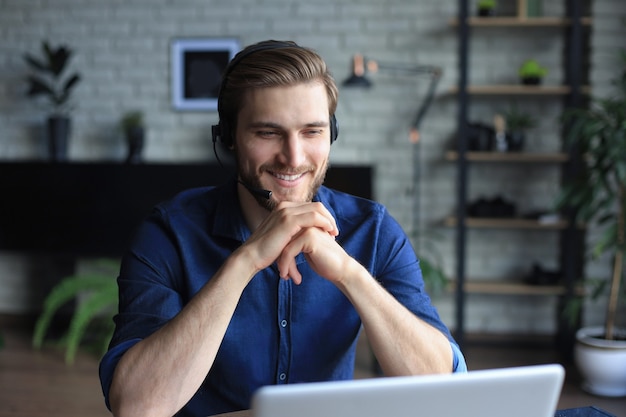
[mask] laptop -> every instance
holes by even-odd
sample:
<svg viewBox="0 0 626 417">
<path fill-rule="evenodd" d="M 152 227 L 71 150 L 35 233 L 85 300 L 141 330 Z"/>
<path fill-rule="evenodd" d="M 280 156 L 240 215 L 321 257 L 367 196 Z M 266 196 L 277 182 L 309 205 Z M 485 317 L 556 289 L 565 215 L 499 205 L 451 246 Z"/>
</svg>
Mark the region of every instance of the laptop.
<svg viewBox="0 0 626 417">
<path fill-rule="evenodd" d="M 565 374 L 563 367 L 557 364 L 541 365 L 471 371 L 467 373 L 401 377 L 390 377 L 345 381 L 308 383 L 262 387 L 252 396 L 252 417 L 475 417 L 554 417 Z"/>
</svg>

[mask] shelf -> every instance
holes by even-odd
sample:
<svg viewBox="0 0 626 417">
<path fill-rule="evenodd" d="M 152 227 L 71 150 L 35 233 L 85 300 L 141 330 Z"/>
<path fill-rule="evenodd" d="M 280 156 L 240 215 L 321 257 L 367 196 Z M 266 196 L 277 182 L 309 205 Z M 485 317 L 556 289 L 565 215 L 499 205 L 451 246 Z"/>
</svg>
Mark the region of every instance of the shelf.
<svg viewBox="0 0 626 417">
<path fill-rule="evenodd" d="M 519 152 L 478 152 L 470 151 L 466 153 L 466 160 L 473 162 L 501 162 L 524 163 L 560 163 L 567 162 L 570 156 L 566 153 L 555 152 L 541 153 Z M 458 152 L 454 151 L 447 151 L 444 158 L 449 161 L 457 161 L 459 157 Z"/>
<path fill-rule="evenodd" d="M 482 294 L 509 295 L 522 295 L 545 296 L 558 296 L 566 294 L 566 288 L 561 285 L 532 285 L 521 282 L 485 280 L 486 281 L 474 280 L 465 281 L 464 287 L 465 293 Z M 455 289 L 456 283 L 450 285 L 451 289 Z M 576 291 L 580 294 L 580 289 Z"/>
<path fill-rule="evenodd" d="M 580 17 L 585 5 L 580 0 L 562 1 L 563 13 L 556 16 L 528 16 L 534 11 L 526 0 L 515 0 L 516 8 L 506 16 L 481 17 L 468 14 L 467 7 L 459 7 L 457 18 L 449 20 L 448 30 L 456 33 L 459 46 L 459 82 L 447 85 L 440 90 L 440 96 L 458 101 L 459 113 L 457 128 L 468 144 L 461 155 L 456 147 L 443 149 L 445 161 L 452 161 L 457 168 L 458 181 L 456 206 L 442 219 L 441 226 L 456 229 L 457 283 L 449 286 L 455 290 L 457 336 L 462 344 L 467 320 L 465 311 L 472 303 L 497 302 L 499 298 L 521 296 L 515 303 L 523 303 L 524 297 L 555 297 L 560 298 L 555 314 L 557 323 L 555 332 L 563 354 L 570 355 L 566 341 L 573 340 L 574 326 L 559 319 L 560 310 L 571 299 L 585 293 L 576 285 L 578 272 L 582 269 L 584 257 L 582 239 L 585 226 L 576 224 L 573 220 L 560 213 L 520 213 L 514 217 L 481 217 L 485 215 L 497 216 L 508 211 L 498 211 L 498 203 L 494 198 L 492 211 L 490 200 L 470 202 L 470 172 L 476 169 L 486 169 L 478 179 L 481 189 L 493 189 L 495 195 L 506 185 L 496 176 L 498 170 L 505 170 L 506 175 L 516 175 L 514 182 L 518 179 L 530 188 L 561 187 L 560 182 L 572 175 L 567 165 L 575 156 L 574 152 L 563 152 L 563 132 L 535 139 L 547 143 L 542 149 L 553 151 L 543 152 L 537 148 L 515 152 L 477 152 L 474 145 L 469 152 L 471 109 L 484 113 L 484 107 L 500 107 L 508 101 L 524 101 L 525 110 L 544 118 L 553 117 L 542 113 L 541 103 L 553 105 L 560 109 L 583 107 L 592 94 L 591 86 L 580 83 L 588 77 L 586 69 L 589 51 L 588 36 L 593 20 L 590 16 Z M 511 245 L 523 247 L 524 243 L 516 240 L 527 235 L 550 235 L 549 241 L 540 243 L 536 249 L 546 257 L 556 257 L 562 277 L 555 285 L 536 285 L 520 276 L 493 276 L 487 269 L 478 277 L 467 270 L 467 249 L 471 243 L 482 248 L 511 238 Z M 471 77 L 472 47 L 478 45 L 480 51 L 495 47 L 494 53 L 514 53 L 521 61 L 529 49 L 510 50 L 523 40 L 527 40 L 529 48 L 547 38 L 567 51 L 577 52 L 563 55 L 557 62 L 563 74 L 558 78 L 544 78 L 539 86 L 522 84 L 514 67 L 506 77 L 487 78 Z M 530 166 L 550 170 L 549 176 L 536 175 L 526 178 L 525 173 Z M 552 176 L 560 170 L 560 180 Z M 514 260 L 502 260 L 515 266 Z M 511 323 L 517 318 L 512 314 Z M 498 42 L 492 42 L 495 34 Z M 486 300 L 478 299 L 478 293 Z"/>
<path fill-rule="evenodd" d="M 548 222 L 542 222 L 533 219 L 513 218 L 477 218 L 467 217 L 465 220 L 466 227 L 471 228 L 494 229 L 516 229 L 539 230 L 562 230 L 568 227 L 568 221 L 561 219 Z M 453 215 L 444 219 L 444 225 L 448 227 L 455 227 L 457 224 L 457 219 Z"/>
<path fill-rule="evenodd" d="M 557 28 L 570 26 L 572 23 L 571 19 L 560 17 L 550 17 L 546 16 L 542 17 L 528 17 L 506 16 L 502 16 L 500 17 L 469 17 L 467 21 L 469 26 L 476 27 L 522 27 L 553 27 Z M 585 26 L 591 26 L 592 22 L 592 18 L 588 17 L 583 17 L 581 20 L 581 24 Z M 458 26 L 460 21 L 456 18 L 454 18 L 449 21 L 450 26 Z"/>
<path fill-rule="evenodd" d="M 571 93 L 571 89 L 569 86 L 561 85 L 555 85 L 551 86 L 547 85 L 538 85 L 534 86 L 530 85 L 512 84 L 503 84 L 501 85 L 471 85 L 467 87 L 467 93 L 475 95 L 528 95 L 539 96 L 543 95 L 548 96 L 563 96 Z M 452 94 L 458 94 L 459 90 L 458 85 L 450 88 L 449 93 Z M 591 89 L 587 86 L 582 86 L 581 91 L 585 94 L 590 94 Z"/>
</svg>

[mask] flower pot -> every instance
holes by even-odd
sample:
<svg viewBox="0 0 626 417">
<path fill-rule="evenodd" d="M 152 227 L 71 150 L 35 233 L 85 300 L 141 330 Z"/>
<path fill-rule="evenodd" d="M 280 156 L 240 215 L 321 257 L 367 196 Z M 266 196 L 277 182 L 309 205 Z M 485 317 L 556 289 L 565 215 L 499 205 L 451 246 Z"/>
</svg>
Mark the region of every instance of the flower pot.
<svg viewBox="0 0 626 417">
<path fill-rule="evenodd" d="M 583 380 L 582 388 L 591 394 L 609 397 L 619 397 L 626 396 L 626 329 L 615 329 L 616 340 L 607 340 L 603 338 L 604 332 L 604 327 L 586 327 L 578 330 L 576 334 L 576 343 L 574 351 L 575 362 Z"/>
<path fill-rule="evenodd" d="M 525 139 L 525 132 L 522 130 L 514 130 L 507 132 L 506 136 L 507 146 L 507 150 L 517 152 L 522 151 L 524 147 Z"/>
<path fill-rule="evenodd" d="M 494 8 L 480 8 L 480 6 L 477 10 L 477 12 L 478 16 L 483 17 L 491 17 L 496 15 L 496 12 Z"/>
<path fill-rule="evenodd" d="M 126 159 L 126 163 L 134 164 L 141 163 L 142 156 L 141 156 L 144 144 L 145 130 L 141 127 L 134 127 L 127 130 L 126 134 L 126 138 L 128 147 L 128 154 Z"/>
<path fill-rule="evenodd" d="M 523 85 L 541 85 L 542 83 L 542 77 L 534 76 L 529 76 L 525 77 L 522 77 L 520 80 Z"/>
<path fill-rule="evenodd" d="M 47 119 L 48 145 L 49 156 L 52 162 L 61 162 L 67 160 L 68 145 L 71 128 L 71 121 L 68 117 L 62 116 L 52 116 Z"/>
</svg>

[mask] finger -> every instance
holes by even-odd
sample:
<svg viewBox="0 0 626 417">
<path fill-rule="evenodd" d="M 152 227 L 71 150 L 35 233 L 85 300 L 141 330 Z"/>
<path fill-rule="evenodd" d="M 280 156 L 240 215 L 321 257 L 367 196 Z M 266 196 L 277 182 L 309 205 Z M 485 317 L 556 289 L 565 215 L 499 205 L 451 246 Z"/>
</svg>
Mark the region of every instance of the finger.
<svg viewBox="0 0 626 417">
<path fill-rule="evenodd" d="M 297 267 L 297 265 L 294 257 L 294 262 L 292 262 L 289 271 L 289 275 L 288 275 L 291 279 L 296 285 L 300 285 L 302 281 L 302 276 L 299 271 Z"/>
<path fill-rule="evenodd" d="M 273 213 L 262 222 L 245 244 L 248 246 L 253 245 L 256 255 L 263 259 L 261 267 L 267 266 L 265 264 L 273 262 L 288 243 L 299 233 L 303 230 L 308 228 L 313 227 L 332 232 L 334 228 L 334 218 L 332 221 L 326 216 L 311 207 L 295 206 L 286 206 Z"/>
<path fill-rule="evenodd" d="M 279 271 L 285 271 L 284 274 L 290 276 L 293 280 L 294 274 L 301 275 L 296 267 L 296 258 L 301 252 L 306 255 L 310 255 L 321 248 L 326 247 L 325 241 L 329 239 L 334 242 L 334 239 L 327 234 L 314 227 L 304 230 L 292 239 L 285 247 L 280 254 L 276 261 Z"/>
<path fill-rule="evenodd" d="M 336 236 L 340 233 L 339 232 L 335 219 L 325 206 L 320 202 L 317 202 L 313 203 L 316 207 L 316 209 L 320 211 L 322 215 L 326 217 L 329 220 L 331 228 L 327 230 L 326 231 L 330 233 L 332 236 Z"/>
<path fill-rule="evenodd" d="M 288 222 L 289 220 L 294 219 L 296 223 L 300 228 L 313 227 L 317 227 L 327 232 L 333 236 L 337 236 L 339 232 L 335 219 L 322 203 L 319 202 L 300 204 L 289 202 L 283 202 L 278 205 L 278 211 L 282 217 L 282 221 Z"/>
<path fill-rule="evenodd" d="M 295 257 L 291 257 L 289 262 L 287 262 L 286 266 L 281 267 L 277 262 L 280 277 L 285 280 L 290 279 L 298 286 L 302 281 L 302 276 L 299 271 L 296 264 Z"/>
</svg>

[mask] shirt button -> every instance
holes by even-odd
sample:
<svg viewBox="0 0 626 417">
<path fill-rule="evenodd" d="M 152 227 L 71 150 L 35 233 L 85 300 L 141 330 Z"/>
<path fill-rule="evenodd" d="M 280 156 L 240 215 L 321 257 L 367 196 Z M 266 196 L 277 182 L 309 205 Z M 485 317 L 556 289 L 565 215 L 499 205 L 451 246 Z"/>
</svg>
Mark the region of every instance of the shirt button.
<svg viewBox="0 0 626 417">
<path fill-rule="evenodd" d="M 285 373 L 281 373 L 279 376 L 279 378 L 282 382 L 283 381 L 286 379 L 286 375 Z"/>
<path fill-rule="evenodd" d="M 286 320 L 282 320 L 280 323 L 281 327 L 283 327 L 283 328 L 287 326 L 287 322 Z"/>
</svg>

